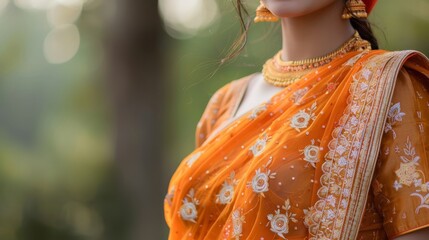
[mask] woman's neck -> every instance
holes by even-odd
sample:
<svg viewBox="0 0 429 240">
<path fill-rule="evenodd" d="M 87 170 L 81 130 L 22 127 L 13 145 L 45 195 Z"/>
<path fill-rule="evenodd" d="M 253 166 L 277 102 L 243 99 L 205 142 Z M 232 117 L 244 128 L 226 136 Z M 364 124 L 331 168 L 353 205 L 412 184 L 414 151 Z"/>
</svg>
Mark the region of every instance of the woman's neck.
<svg viewBox="0 0 429 240">
<path fill-rule="evenodd" d="M 281 18 L 283 44 L 282 49 L 282 60 L 287 61 L 300 60 L 318 57 L 334 51 L 350 38 L 351 38 L 355 31 L 349 20 L 345 20 L 341 18 L 344 6 L 343 1 L 334 1 L 334 3 L 322 9 L 304 16 L 291 18 Z"/>
</svg>

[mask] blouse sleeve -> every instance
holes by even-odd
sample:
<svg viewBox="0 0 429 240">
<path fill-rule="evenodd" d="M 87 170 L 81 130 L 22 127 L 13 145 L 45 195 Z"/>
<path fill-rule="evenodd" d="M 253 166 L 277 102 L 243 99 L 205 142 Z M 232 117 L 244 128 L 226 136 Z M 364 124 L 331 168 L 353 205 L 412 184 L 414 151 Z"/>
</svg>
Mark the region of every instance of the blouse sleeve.
<svg viewBox="0 0 429 240">
<path fill-rule="evenodd" d="M 415 63 L 411 62 L 402 67 L 399 73 L 384 130 L 379 156 L 372 183 L 372 188 L 374 195 L 374 204 L 383 217 L 383 226 L 389 239 L 393 239 L 401 235 L 424 228 L 429 226 L 429 91 L 429 71 L 420 67 Z"/>
<path fill-rule="evenodd" d="M 211 133 L 225 121 L 229 118 L 232 112 L 235 108 L 239 102 L 246 88 L 248 81 L 254 74 L 250 74 L 238 79 L 233 80 L 220 88 L 216 91 L 210 99 L 197 125 L 195 136 L 195 146 L 197 147 L 201 146 Z"/>
<path fill-rule="evenodd" d="M 197 124 L 195 135 L 195 146 L 199 148 L 218 124 L 221 119 L 225 114 L 227 108 L 229 91 L 231 86 L 231 82 L 222 87 L 217 90 L 211 97 L 206 106 Z"/>
</svg>

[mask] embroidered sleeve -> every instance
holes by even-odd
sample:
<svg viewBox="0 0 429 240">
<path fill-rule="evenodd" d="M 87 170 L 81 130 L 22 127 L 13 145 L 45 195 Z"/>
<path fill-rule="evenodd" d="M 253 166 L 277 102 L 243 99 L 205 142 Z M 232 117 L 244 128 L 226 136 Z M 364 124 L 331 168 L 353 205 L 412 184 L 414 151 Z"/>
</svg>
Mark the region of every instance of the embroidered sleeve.
<svg viewBox="0 0 429 240">
<path fill-rule="evenodd" d="M 429 71 L 421 69 L 414 63 L 408 63 L 399 73 L 385 126 L 377 165 L 372 183 L 375 205 L 383 217 L 383 226 L 390 240 L 401 235 L 424 228 L 429 226 L 429 91 Z"/>
<path fill-rule="evenodd" d="M 216 128 L 229 118 L 232 111 L 240 99 L 239 99 L 243 90 L 246 87 L 247 81 L 253 75 L 251 74 L 238 79 L 236 79 L 226 84 L 215 92 L 210 99 L 197 125 L 195 136 L 196 147 L 201 146 L 204 142 Z"/>
<path fill-rule="evenodd" d="M 227 112 L 231 98 L 230 94 L 231 88 L 233 82 L 230 82 L 217 90 L 211 97 L 206 106 L 200 118 L 196 128 L 195 137 L 195 141 L 196 147 L 202 146 L 202 144 L 221 121 L 225 117 L 225 113 Z"/>
</svg>

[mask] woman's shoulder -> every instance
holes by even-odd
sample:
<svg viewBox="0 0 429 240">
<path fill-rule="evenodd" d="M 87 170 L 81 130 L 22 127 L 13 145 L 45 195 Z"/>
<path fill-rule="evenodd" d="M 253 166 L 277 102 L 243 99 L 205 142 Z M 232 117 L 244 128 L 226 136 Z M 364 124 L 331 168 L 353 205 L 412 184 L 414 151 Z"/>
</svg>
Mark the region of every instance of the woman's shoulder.
<svg viewBox="0 0 429 240">
<path fill-rule="evenodd" d="M 393 60 L 397 62 L 396 68 L 392 68 L 398 73 L 396 76 L 401 79 L 400 73 L 403 73 L 426 83 L 429 79 L 429 59 L 426 54 L 417 50 L 403 50 L 389 51 L 390 54 L 393 55 Z"/>
<path fill-rule="evenodd" d="M 403 72 L 407 72 L 414 75 L 421 75 L 429 78 L 429 60 L 427 56 L 423 53 L 417 50 L 395 50 L 395 51 L 380 49 L 372 50 L 368 52 L 366 57 L 360 58 L 361 64 L 356 64 L 355 67 L 371 68 L 375 68 L 382 69 L 387 74 L 391 76 L 398 76 L 398 73 Z"/>
<path fill-rule="evenodd" d="M 259 74 L 259 72 L 255 72 L 255 73 L 248 74 L 238 78 L 233 79 L 217 89 L 213 95 L 214 96 L 218 95 L 217 97 L 230 95 L 234 95 L 234 91 L 235 92 L 240 89 L 241 89 L 246 86 L 249 80 L 254 76 L 258 74 Z"/>
<path fill-rule="evenodd" d="M 209 108 L 226 108 L 238 98 L 240 94 L 246 87 L 248 83 L 252 77 L 259 73 L 257 72 L 248 74 L 238 78 L 233 79 L 228 82 L 220 87 L 213 93 L 208 102 L 206 106 L 206 111 L 208 107 Z"/>
<path fill-rule="evenodd" d="M 416 59 L 419 61 L 425 62 L 429 62 L 429 59 L 426 54 L 418 50 L 411 49 L 397 50 L 378 49 L 376 50 L 371 50 L 369 55 L 375 55 L 388 58 L 391 59 L 398 59 L 403 61 L 404 63 L 410 60 L 414 60 Z"/>
<path fill-rule="evenodd" d="M 212 131 L 224 121 L 228 119 L 231 112 L 237 102 L 240 98 L 241 94 L 243 94 L 250 79 L 258 74 L 258 72 L 253 73 L 245 75 L 241 77 L 232 80 L 223 85 L 214 92 L 207 104 L 197 124 L 196 141 L 197 146 L 201 145 L 201 144 Z"/>
</svg>

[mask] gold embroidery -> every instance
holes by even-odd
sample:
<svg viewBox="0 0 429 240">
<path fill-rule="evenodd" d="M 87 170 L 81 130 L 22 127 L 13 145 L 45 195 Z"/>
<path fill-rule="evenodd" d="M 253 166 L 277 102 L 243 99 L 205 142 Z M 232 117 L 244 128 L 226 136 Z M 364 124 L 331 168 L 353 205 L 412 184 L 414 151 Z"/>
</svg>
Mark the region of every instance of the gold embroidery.
<svg viewBox="0 0 429 240">
<path fill-rule="evenodd" d="M 411 163 L 400 163 L 400 168 L 396 171 L 395 172 L 396 174 L 399 178 L 399 183 L 402 184 L 409 186 L 414 182 L 414 180 L 418 178 L 419 176 L 420 175 L 416 172 L 416 168 L 415 164 Z"/>
<path fill-rule="evenodd" d="M 399 169 L 395 171 L 396 174 L 399 180 L 395 180 L 393 186 L 397 192 L 402 188 L 402 184 L 408 187 L 412 187 L 415 189 L 413 193 L 410 194 L 410 196 L 414 196 L 420 198 L 420 204 L 416 208 L 415 212 L 418 214 L 421 208 L 429 208 L 429 194 L 428 192 L 429 182 L 426 182 L 426 178 L 422 171 L 418 170 L 417 168 L 419 164 L 420 157 L 416 153 L 415 147 L 411 143 L 408 135 L 407 140 L 403 149 L 404 155 L 400 156 L 401 161 Z"/>
</svg>

